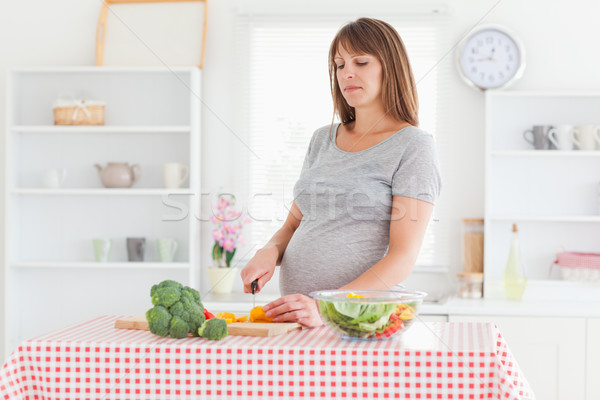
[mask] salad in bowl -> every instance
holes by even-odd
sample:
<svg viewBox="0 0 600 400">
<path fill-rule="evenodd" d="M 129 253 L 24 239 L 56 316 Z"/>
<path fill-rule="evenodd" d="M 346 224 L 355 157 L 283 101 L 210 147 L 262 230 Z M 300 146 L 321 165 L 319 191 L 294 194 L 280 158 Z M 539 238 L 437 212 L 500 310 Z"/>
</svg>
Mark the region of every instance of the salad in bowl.
<svg viewBox="0 0 600 400">
<path fill-rule="evenodd" d="M 408 329 L 414 322 L 423 299 L 427 294 L 423 292 L 386 290 L 330 290 L 313 292 L 309 295 L 317 301 L 322 320 L 336 330 L 344 339 L 357 340 L 385 340 L 399 335 Z"/>
</svg>

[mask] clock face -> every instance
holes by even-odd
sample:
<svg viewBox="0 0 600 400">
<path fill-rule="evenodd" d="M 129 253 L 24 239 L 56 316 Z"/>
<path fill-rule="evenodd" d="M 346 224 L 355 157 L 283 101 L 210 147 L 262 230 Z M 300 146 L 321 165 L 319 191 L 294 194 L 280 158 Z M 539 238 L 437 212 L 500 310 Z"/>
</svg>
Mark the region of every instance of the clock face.
<svg viewBox="0 0 600 400">
<path fill-rule="evenodd" d="M 474 33 L 466 41 L 459 54 L 459 64 L 463 77 L 479 88 L 486 89 L 503 87 L 518 77 L 517 74 L 521 72 L 523 64 L 523 52 L 517 41 L 503 31 L 493 28 L 487 28 Z"/>
</svg>

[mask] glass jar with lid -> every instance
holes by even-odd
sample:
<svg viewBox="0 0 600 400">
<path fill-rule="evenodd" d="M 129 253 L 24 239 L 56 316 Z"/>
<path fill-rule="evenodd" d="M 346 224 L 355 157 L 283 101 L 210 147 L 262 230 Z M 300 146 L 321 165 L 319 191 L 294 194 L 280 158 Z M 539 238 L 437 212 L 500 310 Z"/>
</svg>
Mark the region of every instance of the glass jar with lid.
<svg viewBox="0 0 600 400">
<path fill-rule="evenodd" d="M 483 273 L 459 273 L 458 276 L 458 296 L 464 298 L 481 298 L 483 295 Z"/>
</svg>

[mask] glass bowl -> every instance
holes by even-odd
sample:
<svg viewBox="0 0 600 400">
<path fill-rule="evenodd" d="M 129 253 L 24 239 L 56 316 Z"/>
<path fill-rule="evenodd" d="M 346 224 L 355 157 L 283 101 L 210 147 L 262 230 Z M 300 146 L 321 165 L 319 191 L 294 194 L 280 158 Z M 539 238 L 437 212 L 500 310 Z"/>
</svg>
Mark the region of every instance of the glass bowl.
<svg viewBox="0 0 600 400">
<path fill-rule="evenodd" d="M 386 340 L 400 335 L 408 329 L 414 322 L 423 299 L 427 294 L 423 292 L 396 290 L 330 290 L 313 292 L 308 295 L 317 300 L 320 313 L 323 321 L 339 333 L 343 339 L 354 340 Z"/>
</svg>

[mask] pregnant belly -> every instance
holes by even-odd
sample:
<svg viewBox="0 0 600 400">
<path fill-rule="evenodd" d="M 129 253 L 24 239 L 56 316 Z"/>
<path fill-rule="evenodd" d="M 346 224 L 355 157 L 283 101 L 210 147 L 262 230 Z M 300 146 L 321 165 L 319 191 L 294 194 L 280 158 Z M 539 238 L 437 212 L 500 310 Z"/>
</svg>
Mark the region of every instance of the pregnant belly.
<svg viewBox="0 0 600 400">
<path fill-rule="evenodd" d="M 307 295 L 312 291 L 332 289 L 336 289 L 354 280 L 381 259 L 385 253 L 387 246 L 382 247 L 372 240 L 363 239 L 349 243 L 340 243 L 336 238 L 324 237 L 319 240 L 315 240 L 307 235 L 296 232 L 288 244 L 282 260 L 280 274 L 280 290 L 283 295 L 298 293 Z"/>
</svg>

